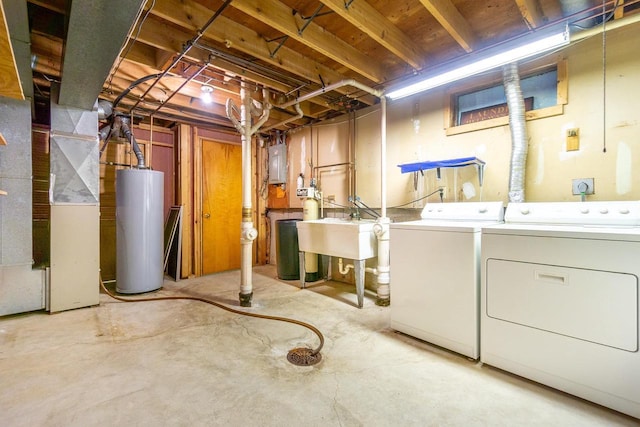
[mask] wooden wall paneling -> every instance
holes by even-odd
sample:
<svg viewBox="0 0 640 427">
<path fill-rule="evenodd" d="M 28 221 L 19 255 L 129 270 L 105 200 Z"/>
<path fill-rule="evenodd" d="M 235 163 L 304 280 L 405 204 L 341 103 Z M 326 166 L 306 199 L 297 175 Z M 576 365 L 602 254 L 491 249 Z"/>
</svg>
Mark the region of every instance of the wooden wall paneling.
<svg viewBox="0 0 640 427">
<path fill-rule="evenodd" d="M 193 213 L 194 208 L 193 203 L 193 143 L 191 126 L 182 124 L 178 126 L 178 181 L 177 185 L 178 189 L 178 196 L 177 203 L 183 206 L 182 235 L 182 257 L 181 274 L 182 278 L 188 278 L 194 274 L 193 263 L 193 222 L 194 218 Z"/>
<path fill-rule="evenodd" d="M 35 267 L 49 265 L 50 261 L 50 246 L 49 223 L 50 218 L 49 189 L 49 178 L 50 174 L 49 155 L 49 130 L 45 128 L 39 128 L 34 126 L 32 130 L 32 174 L 33 178 L 32 183 L 32 219 L 33 231 L 32 235 L 33 251 L 33 259 Z"/>
<path fill-rule="evenodd" d="M 194 140 L 193 160 L 194 170 L 193 180 L 194 188 L 194 223 L 194 247 L 193 256 L 194 272 L 196 276 L 202 276 L 202 230 L 201 226 L 202 208 L 202 138 L 198 136 L 198 128 L 194 126 L 192 139 Z"/>
</svg>

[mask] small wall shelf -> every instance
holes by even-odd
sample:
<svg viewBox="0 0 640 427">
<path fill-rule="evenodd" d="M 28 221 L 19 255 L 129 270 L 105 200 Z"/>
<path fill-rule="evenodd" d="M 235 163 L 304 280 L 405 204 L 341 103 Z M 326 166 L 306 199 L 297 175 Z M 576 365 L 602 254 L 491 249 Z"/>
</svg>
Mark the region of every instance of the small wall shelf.
<svg viewBox="0 0 640 427">
<path fill-rule="evenodd" d="M 420 172 L 431 169 L 436 169 L 437 175 L 440 178 L 440 168 L 447 168 L 462 167 L 472 165 L 477 166 L 479 183 L 482 187 L 485 162 L 475 157 L 464 157 L 466 158 L 461 158 L 433 161 L 427 161 L 414 163 L 410 163 L 398 165 L 401 169 L 401 173 L 416 172 Z"/>
</svg>

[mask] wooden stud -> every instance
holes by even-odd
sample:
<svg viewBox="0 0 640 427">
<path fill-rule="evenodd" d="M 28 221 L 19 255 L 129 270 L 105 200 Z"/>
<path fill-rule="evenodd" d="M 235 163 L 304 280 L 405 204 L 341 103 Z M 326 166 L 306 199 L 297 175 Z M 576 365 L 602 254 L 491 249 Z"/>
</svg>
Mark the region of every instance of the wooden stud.
<svg viewBox="0 0 640 427">
<path fill-rule="evenodd" d="M 192 135 L 190 126 L 181 124 L 178 128 L 179 135 L 178 144 L 178 163 L 177 167 L 178 179 L 178 203 L 183 207 L 182 253 L 181 277 L 186 278 L 192 276 L 194 272 L 193 267 L 193 184 L 192 173 L 193 169 L 192 156 Z"/>
<path fill-rule="evenodd" d="M 194 142 L 193 147 L 193 187 L 194 191 L 193 200 L 194 200 L 193 219 L 194 228 L 193 233 L 193 258 L 194 272 L 196 276 L 202 276 L 202 226 L 201 222 L 202 214 L 202 138 L 198 136 L 198 128 L 193 126 L 193 135 L 192 137 Z"/>
</svg>

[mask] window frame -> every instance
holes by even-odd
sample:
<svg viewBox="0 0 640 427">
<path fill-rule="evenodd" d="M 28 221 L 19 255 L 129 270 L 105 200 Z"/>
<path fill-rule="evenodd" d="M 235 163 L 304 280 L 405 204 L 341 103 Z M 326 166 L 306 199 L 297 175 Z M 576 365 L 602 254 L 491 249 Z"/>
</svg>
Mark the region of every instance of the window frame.
<svg viewBox="0 0 640 427">
<path fill-rule="evenodd" d="M 445 95 L 444 118 L 446 135 L 449 136 L 507 125 L 510 117 L 506 116 L 462 125 L 456 125 L 456 100 L 459 95 L 480 90 L 497 85 L 501 83 L 501 73 L 490 73 L 492 74 L 479 80 L 475 79 L 471 82 L 456 86 L 447 91 Z M 566 58 L 556 58 L 550 61 L 549 57 L 520 66 L 520 73 L 523 78 L 535 74 L 557 68 L 557 104 L 549 107 L 524 112 L 526 121 L 561 115 L 564 113 L 564 107 L 568 102 L 568 62 Z"/>
</svg>

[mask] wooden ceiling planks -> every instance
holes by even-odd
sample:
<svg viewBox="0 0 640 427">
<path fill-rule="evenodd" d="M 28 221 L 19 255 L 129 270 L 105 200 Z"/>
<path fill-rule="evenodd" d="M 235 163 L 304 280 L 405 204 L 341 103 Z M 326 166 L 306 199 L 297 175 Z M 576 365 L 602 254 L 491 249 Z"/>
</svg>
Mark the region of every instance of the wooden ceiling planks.
<svg viewBox="0 0 640 427">
<path fill-rule="evenodd" d="M 241 80 L 254 89 L 269 88 L 278 104 L 341 81 L 353 79 L 364 85 L 380 89 L 442 63 L 530 31 L 562 17 L 563 10 L 558 0 L 393 0 L 256 0 L 234 0 L 203 34 L 197 47 L 191 48 L 180 65 L 170 73 L 186 77 L 191 67 L 209 63 L 208 69 L 195 81 L 190 83 L 164 107 L 177 116 L 193 117 L 201 107 L 197 99 L 201 85 L 207 83 L 216 88 L 213 112 L 217 124 L 227 97 L 237 100 Z M 156 0 L 145 5 L 152 8 L 132 34 L 129 45 L 124 51 L 127 55 L 105 85 L 104 96 L 112 98 L 130 82 L 142 77 L 144 72 L 157 73 L 166 69 L 205 23 L 223 4 L 225 0 Z M 32 21 L 37 24 L 32 30 L 32 49 L 36 56 L 34 81 L 44 85 L 50 79 L 62 79 L 60 65 L 64 40 L 57 41 L 55 34 L 44 34 L 46 27 L 59 30 L 55 24 L 68 8 L 67 0 L 28 0 L 33 10 L 45 15 Z M 347 85 L 301 104 L 306 118 L 293 123 L 302 124 L 351 109 L 374 104 L 375 98 Z M 151 107 L 159 102 L 162 95 L 154 94 L 146 101 Z M 164 83 L 160 87 L 167 92 L 176 85 Z M 277 114 L 273 116 L 286 117 L 290 110 Z M 204 118 L 212 114 L 202 109 Z M 46 17 L 47 9 L 53 16 Z"/>
<path fill-rule="evenodd" d="M 20 80 L 10 37 L 6 17 L 2 3 L 0 0 L 0 96 L 21 100 L 25 99 L 24 94 Z"/>
</svg>

